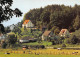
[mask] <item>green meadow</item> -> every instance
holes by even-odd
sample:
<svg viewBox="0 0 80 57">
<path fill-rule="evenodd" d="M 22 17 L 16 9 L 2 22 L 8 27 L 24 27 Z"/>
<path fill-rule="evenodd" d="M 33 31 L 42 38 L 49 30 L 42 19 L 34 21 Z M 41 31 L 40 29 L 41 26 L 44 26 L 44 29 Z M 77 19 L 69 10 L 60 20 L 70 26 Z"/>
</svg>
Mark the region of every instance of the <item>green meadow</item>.
<svg viewBox="0 0 80 57">
<path fill-rule="evenodd" d="M 43 55 L 39 54 L 41 55 L 29 54 L 8 54 L 0 53 L 0 57 L 80 57 L 80 55 Z"/>
</svg>

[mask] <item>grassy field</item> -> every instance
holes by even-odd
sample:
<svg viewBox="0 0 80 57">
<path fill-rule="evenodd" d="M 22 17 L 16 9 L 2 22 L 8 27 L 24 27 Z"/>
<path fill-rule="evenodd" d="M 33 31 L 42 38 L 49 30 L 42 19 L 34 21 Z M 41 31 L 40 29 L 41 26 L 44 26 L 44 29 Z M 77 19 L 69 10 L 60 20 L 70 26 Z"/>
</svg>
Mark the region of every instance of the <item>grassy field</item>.
<svg viewBox="0 0 80 57">
<path fill-rule="evenodd" d="M 24 55 L 23 50 L 0 49 L 0 57 L 80 57 L 80 50 L 65 50 L 64 48 L 63 50 L 57 50 L 57 49 L 39 49 L 39 50 L 26 50 L 28 52 L 28 51 L 34 52 L 34 53 L 29 54 L 29 53 L 26 53 Z M 15 51 L 15 52 L 11 52 L 10 54 L 5 54 L 5 51 Z M 72 54 L 72 52 L 79 52 L 77 54 Z M 40 54 L 35 54 L 35 52 Z M 19 51 L 16 53 L 16 51 Z M 62 54 L 64 52 L 64 54 Z M 50 52 L 52 52 L 50 53 Z M 65 52 L 66 51 L 66 52 Z M 40 53 L 41 52 L 41 53 Z M 54 54 L 55 53 L 55 54 Z"/>
<path fill-rule="evenodd" d="M 43 45 L 49 47 L 56 47 L 57 48 L 62 47 L 62 44 L 57 45 L 59 44 L 56 45 L 52 45 L 52 42 L 44 41 L 41 42 L 43 43 L 34 42 L 28 43 L 24 43 L 21 45 Z M 68 44 L 66 44 L 66 47 L 75 47 L 80 48 L 80 44 L 77 45 L 77 44 L 72 45 Z"/>
<path fill-rule="evenodd" d="M 40 55 L 28 54 L 6 54 L 0 53 L 0 57 L 80 57 L 80 55 Z"/>
<path fill-rule="evenodd" d="M 47 46 L 45 45 L 49 46 L 53 44 L 52 43 L 47 41 L 44 41 L 41 43 L 36 42 L 32 43 L 34 42 L 28 43 L 24 43 L 21 45 L 43 45 Z"/>
</svg>

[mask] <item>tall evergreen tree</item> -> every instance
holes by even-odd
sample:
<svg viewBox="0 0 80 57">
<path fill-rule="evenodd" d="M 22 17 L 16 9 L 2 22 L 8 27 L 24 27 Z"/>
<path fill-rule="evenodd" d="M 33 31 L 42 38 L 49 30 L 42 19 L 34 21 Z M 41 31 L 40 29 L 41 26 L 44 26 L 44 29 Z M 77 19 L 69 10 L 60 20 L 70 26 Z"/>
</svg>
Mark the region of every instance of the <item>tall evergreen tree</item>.
<svg viewBox="0 0 80 57">
<path fill-rule="evenodd" d="M 80 16 L 78 15 L 77 15 L 74 21 L 73 28 L 75 29 L 79 29 L 80 27 Z"/>
</svg>

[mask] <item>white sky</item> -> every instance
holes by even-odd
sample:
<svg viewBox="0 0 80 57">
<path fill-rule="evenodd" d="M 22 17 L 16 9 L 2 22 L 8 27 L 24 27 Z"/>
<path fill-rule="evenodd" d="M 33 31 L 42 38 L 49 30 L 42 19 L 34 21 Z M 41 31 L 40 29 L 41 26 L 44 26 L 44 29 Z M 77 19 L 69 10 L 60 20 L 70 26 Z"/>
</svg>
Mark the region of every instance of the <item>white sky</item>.
<svg viewBox="0 0 80 57">
<path fill-rule="evenodd" d="M 74 6 L 76 4 L 80 5 L 80 0 L 13 0 L 13 3 L 11 8 L 13 9 L 18 8 L 23 12 L 23 16 L 19 17 L 19 18 L 14 16 L 14 17 L 7 21 L 5 21 L 2 23 L 5 27 L 6 26 L 13 24 L 16 24 L 22 20 L 25 13 L 26 13 L 31 9 L 37 8 L 44 7 L 48 5 L 57 4 L 62 5 L 62 4 L 67 5 L 71 6 L 69 5 Z"/>
</svg>

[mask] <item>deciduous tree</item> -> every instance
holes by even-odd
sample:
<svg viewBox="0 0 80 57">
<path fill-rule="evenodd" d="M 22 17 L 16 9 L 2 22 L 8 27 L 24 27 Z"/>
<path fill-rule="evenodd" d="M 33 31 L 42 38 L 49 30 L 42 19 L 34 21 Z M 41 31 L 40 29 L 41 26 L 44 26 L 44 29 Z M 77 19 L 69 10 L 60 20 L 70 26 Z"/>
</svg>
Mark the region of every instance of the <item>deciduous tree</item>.
<svg viewBox="0 0 80 57">
<path fill-rule="evenodd" d="M 22 16 L 22 12 L 17 8 L 14 9 L 16 10 L 11 9 L 12 3 L 13 5 L 13 0 L 0 0 L 0 23 L 4 21 L 6 21 L 11 20 L 9 19 L 13 17 L 12 16 L 16 15 L 16 17 Z M 0 25 L 0 26 L 4 27 L 1 25 Z"/>
</svg>

